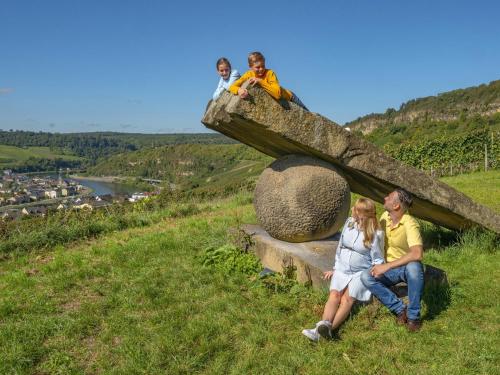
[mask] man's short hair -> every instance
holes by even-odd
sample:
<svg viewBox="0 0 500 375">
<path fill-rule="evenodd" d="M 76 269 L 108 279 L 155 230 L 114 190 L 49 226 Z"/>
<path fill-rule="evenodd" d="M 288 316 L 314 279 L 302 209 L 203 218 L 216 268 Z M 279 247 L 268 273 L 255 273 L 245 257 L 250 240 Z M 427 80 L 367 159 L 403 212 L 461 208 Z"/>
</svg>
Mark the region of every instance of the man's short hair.
<svg viewBox="0 0 500 375">
<path fill-rule="evenodd" d="M 413 202 L 413 199 L 411 193 L 402 188 L 397 188 L 395 190 L 398 196 L 400 203 L 404 210 L 408 210 L 411 206 Z"/>
</svg>

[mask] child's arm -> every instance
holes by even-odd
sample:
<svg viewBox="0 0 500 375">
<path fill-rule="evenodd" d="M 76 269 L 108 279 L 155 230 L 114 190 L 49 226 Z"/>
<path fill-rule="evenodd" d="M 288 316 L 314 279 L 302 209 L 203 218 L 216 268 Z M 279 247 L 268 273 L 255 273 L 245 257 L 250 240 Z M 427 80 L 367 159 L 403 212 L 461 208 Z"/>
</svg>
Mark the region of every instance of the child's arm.
<svg viewBox="0 0 500 375">
<path fill-rule="evenodd" d="M 242 97 L 246 97 L 248 94 L 246 89 L 241 89 L 241 85 L 247 80 L 251 77 L 250 76 L 251 71 L 245 73 L 230 86 L 229 91 L 235 95 L 239 95 Z"/>
<path fill-rule="evenodd" d="M 222 77 L 219 81 L 218 85 L 213 95 L 213 100 L 215 100 L 221 95 L 224 90 L 223 84 L 223 80 Z"/>
<path fill-rule="evenodd" d="M 236 70 L 232 70 L 231 73 L 230 77 L 228 81 L 228 87 L 229 87 L 237 80 L 241 77 L 238 71 Z"/>
<path fill-rule="evenodd" d="M 251 83 L 253 84 L 257 83 L 267 92 L 274 98 L 278 100 L 282 97 L 281 89 L 279 82 L 275 74 L 272 70 L 268 70 L 268 71 L 264 79 L 254 78 Z"/>
</svg>

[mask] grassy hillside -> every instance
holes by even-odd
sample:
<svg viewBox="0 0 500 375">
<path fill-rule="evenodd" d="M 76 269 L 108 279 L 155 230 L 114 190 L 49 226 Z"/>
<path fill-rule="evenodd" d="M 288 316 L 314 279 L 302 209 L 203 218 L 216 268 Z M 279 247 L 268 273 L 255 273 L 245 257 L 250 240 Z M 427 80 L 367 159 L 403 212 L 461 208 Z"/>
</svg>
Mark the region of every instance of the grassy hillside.
<svg viewBox="0 0 500 375">
<path fill-rule="evenodd" d="M 479 172 L 457 176 L 449 177 L 445 177 L 440 180 L 469 196 L 473 198 L 477 202 L 491 208 L 500 214 L 500 171 L 496 170 L 495 171 Z"/>
<path fill-rule="evenodd" d="M 217 247 L 227 243 L 227 228 L 245 222 L 256 222 L 248 195 L 239 195 L 227 200 L 210 202 L 201 207 L 201 212 L 184 218 L 173 218 L 173 211 L 142 213 L 146 224 L 148 215 L 156 215 L 147 226 L 117 232 L 98 239 L 65 247 L 59 245 L 35 252 L 6 256 L 0 263 L 0 373 L 37 374 L 69 373 L 180 374 L 189 373 L 228 374 L 332 374 L 370 373 L 375 374 L 493 374 L 499 371 L 500 339 L 498 335 L 500 308 L 494 296 L 498 295 L 500 282 L 498 242 L 491 235 L 469 233 L 456 242 L 435 244 L 426 250 L 425 261 L 447 271 L 450 290 L 427 290 L 424 299 L 424 328 L 419 334 L 411 334 L 394 324 L 392 316 L 384 309 L 373 305 L 361 307 L 340 330 L 341 341 L 312 344 L 300 334 L 301 329 L 318 320 L 327 293 L 313 291 L 284 279 L 277 279 L 277 289 L 248 273 L 236 272 L 230 273 L 202 266 L 201 257 L 208 246 Z M 498 171 L 446 180 L 479 200 L 500 202 L 500 190 L 491 187 L 500 176 Z M 439 237 L 440 230 L 430 225 L 425 232 L 426 237 Z"/>
<path fill-rule="evenodd" d="M 32 163 L 36 163 L 42 160 L 54 160 L 58 159 L 69 162 L 77 163 L 83 160 L 82 158 L 59 149 L 52 149 L 48 147 L 19 147 L 3 145 L 0 145 L 0 169 L 13 168 L 18 168 Z"/>
<path fill-rule="evenodd" d="M 174 145 L 145 149 L 130 153 L 113 156 L 93 167 L 88 170 L 88 174 L 101 175 L 137 176 L 164 180 L 178 184 L 182 190 L 192 190 L 198 194 L 210 194 L 218 191 L 233 190 L 239 185 L 253 182 L 263 169 L 271 160 L 273 159 L 247 146 L 241 144 L 225 145 L 205 145 L 187 144 L 185 145 Z"/>
</svg>

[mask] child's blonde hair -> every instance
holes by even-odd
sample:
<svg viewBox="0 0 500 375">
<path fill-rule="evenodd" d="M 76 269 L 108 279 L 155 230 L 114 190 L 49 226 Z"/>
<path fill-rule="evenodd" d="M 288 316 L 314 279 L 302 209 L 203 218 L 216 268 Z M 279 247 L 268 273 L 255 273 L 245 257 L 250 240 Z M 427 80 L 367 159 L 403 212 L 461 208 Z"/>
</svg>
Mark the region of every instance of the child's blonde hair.
<svg viewBox="0 0 500 375">
<path fill-rule="evenodd" d="M 371 199 L 365 198 L 358 198 L 353 207 L 357 215 L 361 215 L 364 219 L 361 223 L 361 229 L 364 234 L 364 239 L 363 243 L 365 247 L 369 248 L 372 242 L 376 232 L 380 227 L 379 223 L 376 216 L 376 210 L 375 203 Z"/>
<path fill-rule="evenodd" d="M 262 53 L 257 51 L 253 52 L 248 55 L 248 63 L 250 67 L 255 63 L 259 61 L 261 61 L 265 63 L 265 59 Z"/>
</svg>

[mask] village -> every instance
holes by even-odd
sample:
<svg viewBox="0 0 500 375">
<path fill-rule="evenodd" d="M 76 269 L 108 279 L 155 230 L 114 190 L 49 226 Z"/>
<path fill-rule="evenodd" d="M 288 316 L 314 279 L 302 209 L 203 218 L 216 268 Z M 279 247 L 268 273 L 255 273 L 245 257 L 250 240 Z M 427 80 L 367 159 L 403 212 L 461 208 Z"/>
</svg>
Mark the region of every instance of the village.
<svg viewBox="0 0 500 375">
<path fill-rule="evenodd" d="M 46 216 L 49 210 L 85 209 L 90 210 L 105 207 L 114 203 L 133 202 L 146 198 L 153 193 L 116 194 L 92 195 L 93 190 L 73 179 L 63 178 L 60 173 L 58 178 L 47 176 L 30 176 L 26 174 L 15 173 L 11 170 L 4 170 L 0 178 L 0 220 L 16 220 L 32 216 Z"/>
</svg>

